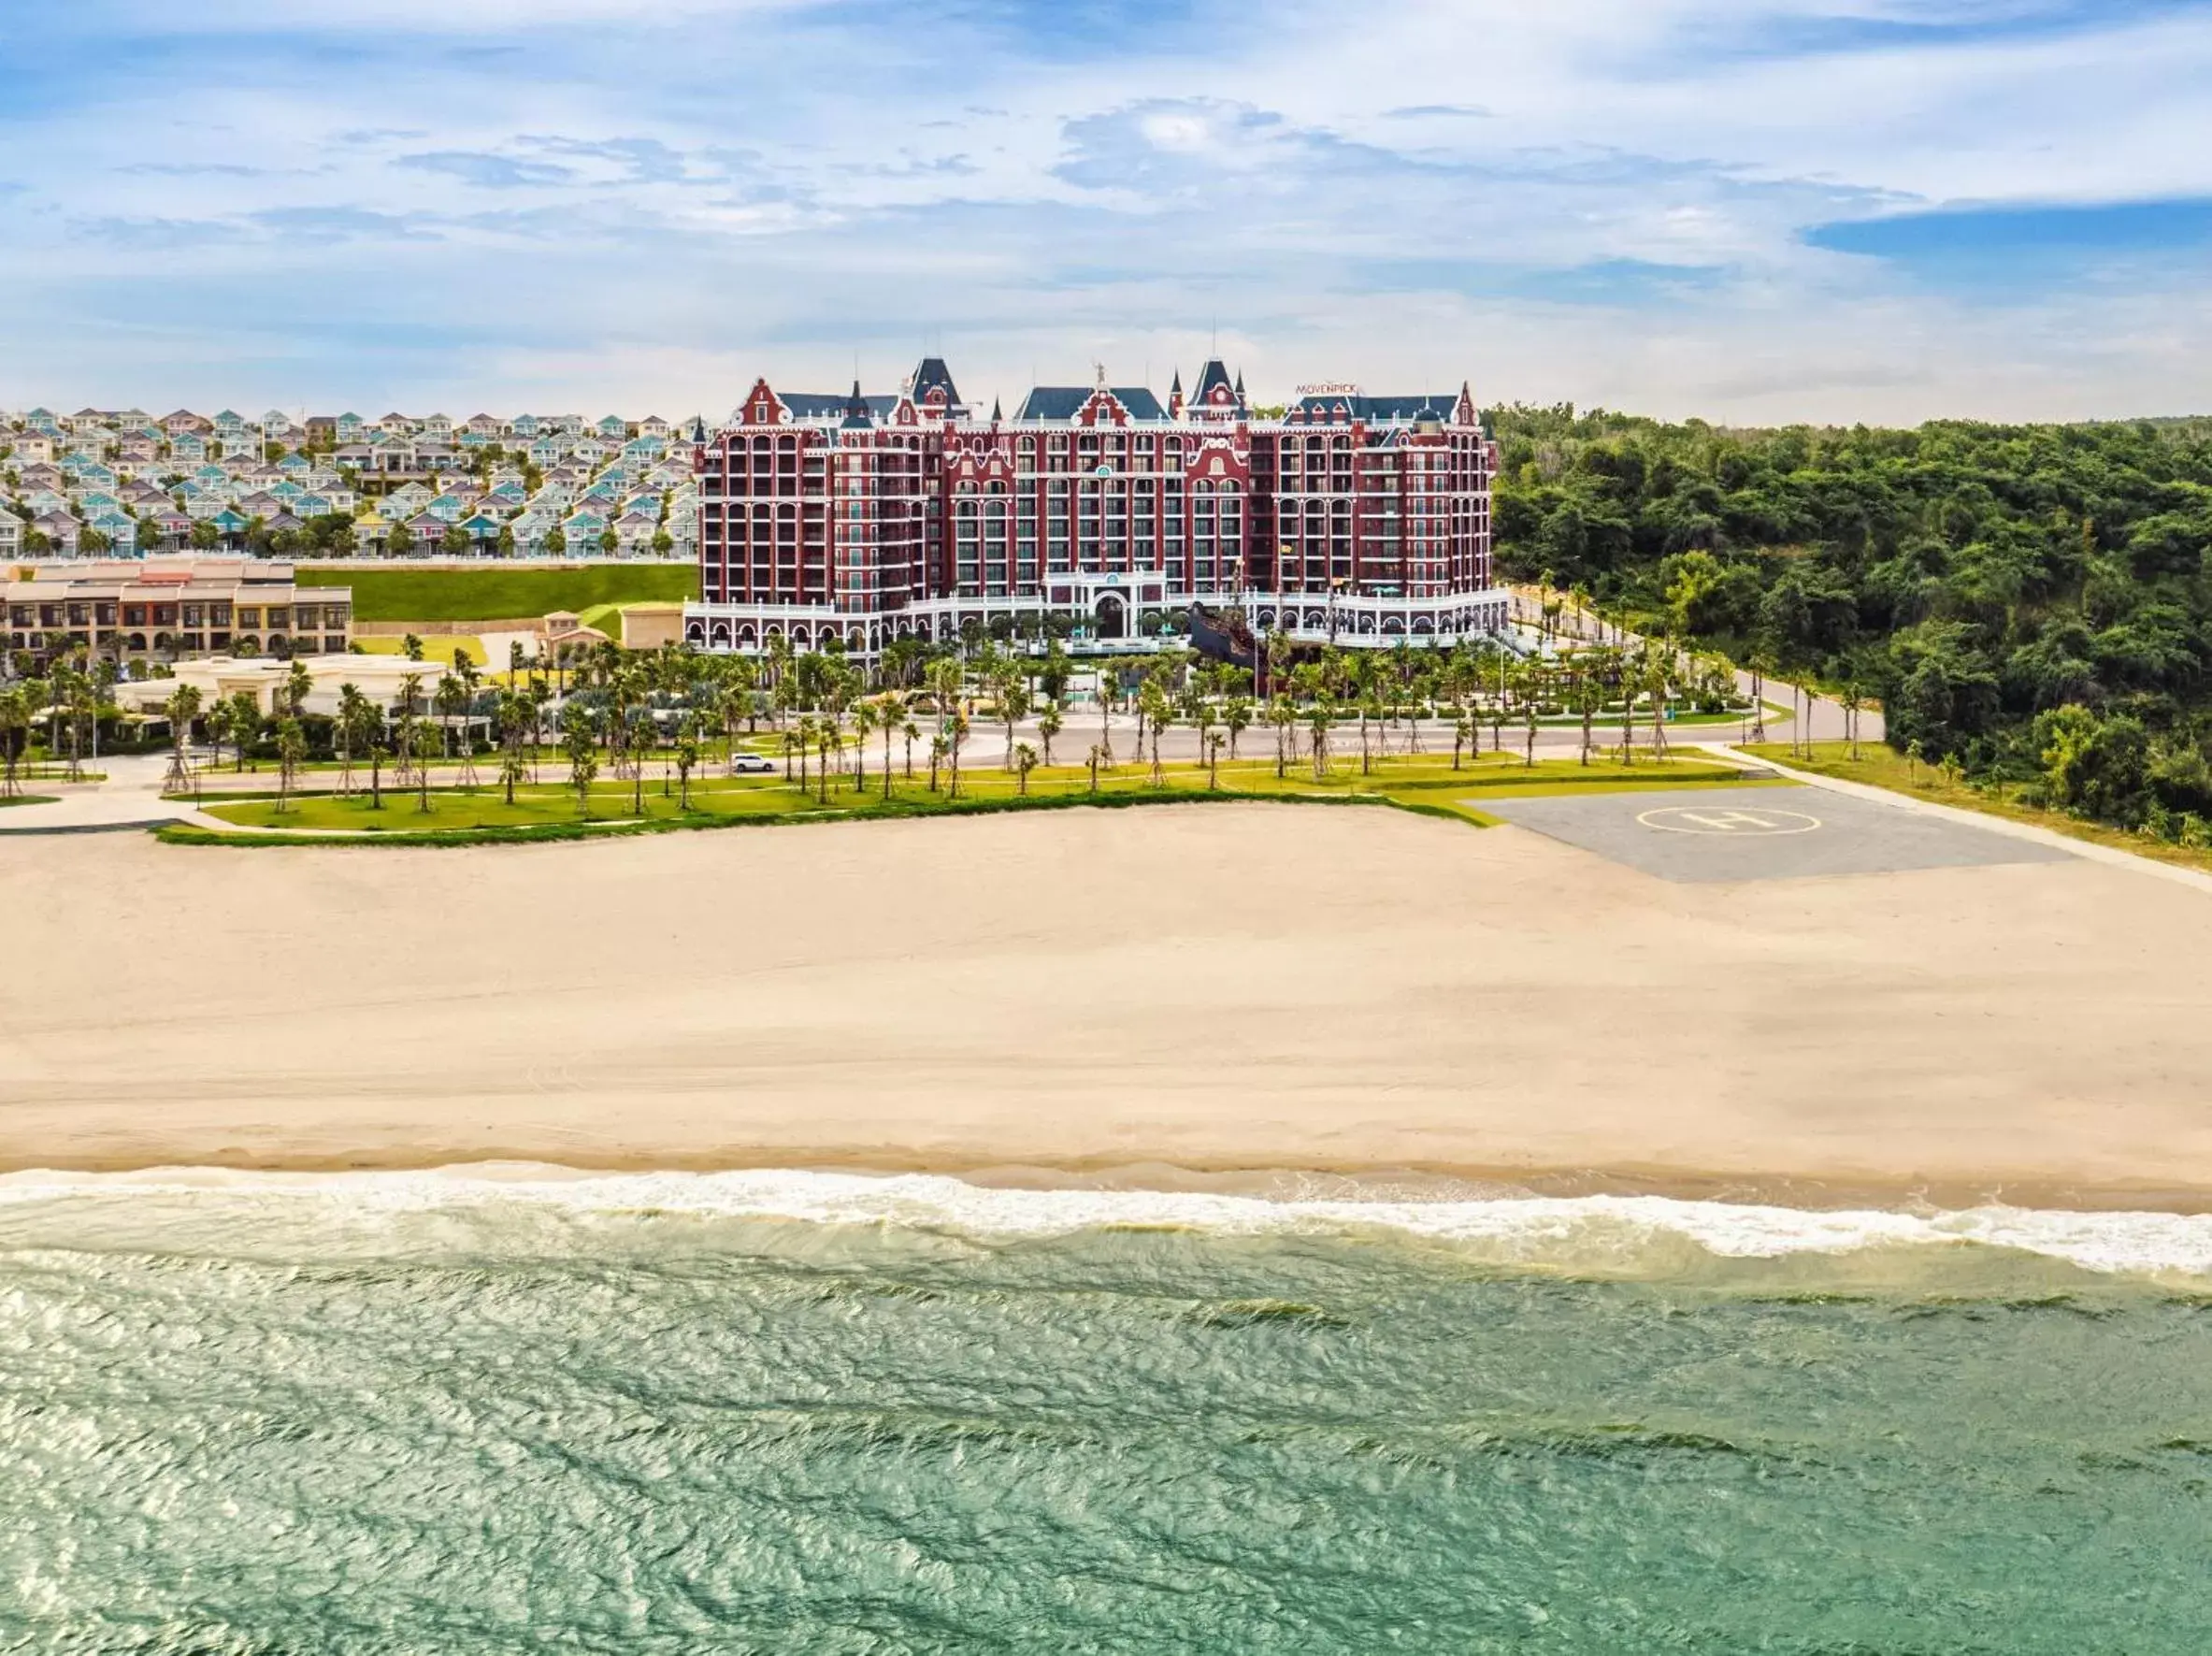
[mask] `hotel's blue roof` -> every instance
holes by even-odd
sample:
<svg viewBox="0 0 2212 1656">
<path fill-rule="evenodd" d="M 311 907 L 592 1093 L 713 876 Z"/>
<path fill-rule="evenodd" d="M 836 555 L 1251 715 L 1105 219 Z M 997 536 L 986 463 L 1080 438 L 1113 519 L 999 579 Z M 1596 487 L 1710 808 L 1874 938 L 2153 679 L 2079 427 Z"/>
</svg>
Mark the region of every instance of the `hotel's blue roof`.
<svg viewBox="0 0 2212 1656">
<path fill-rule="evenodd" d="M 1017 421 L 1066 421 L 1073 418 L 1099 388 L 1079 386 L 1071 387 L 1038 387 L 1031 390 L 1014 416 Z M 1167 413 L 1153 392 L 1146 387 L 1113 387 L 1106 389 L 1136 421 L 1166 421 Z"/>
<path fill-rule="evenodd" d="M 1341 406 L 1351 418 L 1372 423 L 1395 423 L 1427 419 L 1448 422 L 1456 397 L 1425 394 L 1416 396 L 1314 395 L 1300 398 L 1289 407 L 1309 419 L 1325 421 L 1333 417 Z"/>
</svg>

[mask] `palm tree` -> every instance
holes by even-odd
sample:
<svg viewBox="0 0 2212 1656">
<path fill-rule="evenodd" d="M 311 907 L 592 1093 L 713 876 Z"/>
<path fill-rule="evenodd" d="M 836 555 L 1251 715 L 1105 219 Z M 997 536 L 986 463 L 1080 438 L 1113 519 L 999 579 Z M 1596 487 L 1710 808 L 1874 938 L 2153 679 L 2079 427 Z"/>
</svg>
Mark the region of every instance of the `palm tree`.
<svg viewBox="0 0 2212 1656">
<path fill-rule="evenodd" d="M 1219 731 L 1213 731 L 1205 737 L 1209 778 L 1208 786 L 1210 791 L 1218 790 L 1217 768 L 1220 753 L 1228 739 L 1225 734 Z"/>
<path fill-rule="evenodd" d="M 786 748 L 795 748 L 799 758 L 797 784 L 802 794 L 812 790 L 812 759 L 814 720 L 811 715 L 802 715 L 785 734 Z"/>
<path fill-rule="evenodd" d="M 18 775 L 21 751 L 28 745 L 27 736 L 32 721 L 32 704 L 26 688 L 22 686 L 0 687 L 0 793 L 9 798 L 18 795 L 21 786 Z"/>
<path fill-rule="evenodd" d="M 1751 738 L 1754 742 L 1763 742 L 1767 740 L 1763 695 L 1766 678 L 1774 668 L 1774 658 L 1770 651 L 1762 647 L 1753 653 L 1750 664 L 1752 680 L 1753 721 Z"/>
<path fill-rule="evenodd" d="M 732 767 L 730 773 L 735 774 L 734 769 L 736 728 L 739 720 L 747 716 L 752 705 L 751 692 L 742 688 L 733 680 L 721 687 L 715 705 L 723 727 L 725 764 Z"/>
<path fill-rule="evenodd" d="M 967 713 L 956 709 L 946 723 L 946 733 L 949 744 L 948 799 L 958 799 L 961 747 L 970 727 Z"/>
<path fill-rule="evenodd" d="M 954 712 L 962 697 L 965 681 L 965 671 L 960 661 L 955 656 L 948 655 L 937 658 L 929 663 L 925 675 L 925 685 L 934 699 L 941 718 Z"/>
<path fill-rule="evenodd" d="M 194 686 L 187 684 L 177 686 L 164 704 L 164 713 L 171 724 L 172 754 L 170 766 L 164 786 L 165 792 L 175 793 L 193 792 L 196 798 L 197 790 L 187 757 L 190 726 L 198 713 L 202 703 L 202 693 Z M 9 784 L 12 792 L 12 756 L 9 765 Z M 0 741 L 6 741 L 5 733 L 0 733 Z"/>
<path fill-rule="evenodd" d="M 468 698 L 467 688 L 458 675 L 450 673 L 441 678 L 435 693 L 435 703 L 440 721 L 440 739 L 441 757 L 451 757 L 453 719 L 467 709 Z"/>
<path fill-rule="evenodd" d="M 432 728 L 429 719 L 425 716 L 412 721 L 414 728 L 413 745 L 417 754 L 425 756 L 416 767 L 416 779 L 419 813 L 428 814 L 431 808 L 429 799 L 430 768 L 426 760 L 429 744 L 432 738 Z"/>
<path fill-rule="evenodd" d="M 1138 705 L 1141 752 L 1143 730 L 1149 726 L 1151 742 L 1150 755 L 1151 760 L 1150 785 L 1156 789 L 1167 785 L 1159 750 L 1161 732 L 1172 718 L 1171 706 L 1165 688 L 1156 678 L 1147 678 L 1139 695 Z"/>
<path fill-rule="evenodd" d="M 502 741 L 500 778 L 507 805 L 513 806 L 516 784 L 527 778 L 529 771 L 524 747 L 524 734 L 534 717 L 534 711 L 525 696 L 510 690 L 501 695 L 498 703 L 498 716 Z"/>
<path fill-rule="evenodd" d="M 921 734 L 919 725 L 909 711 L 901 718 L 900 732 L 903 742 L 903 778 L 911 782 L 913 778 L 913 744 Z"/>
<path fill-rule="evenodd" d="M 879 709 L 873 704 L 863 699 L 853 708 L 853 718 L 856 740 L 855 761 L 855 793 L 866 792 L 865 759 L 867 742 L 877 727 Z"/>
<path fill-rule="evenodd" d="M 1267 704 L 1267 718 L 1275 728 L 1277 741 L 1276 775 L 1278 780 L 1286 778 L 1288 761 L 1295 756 L 1295 729 L 1298 715 L 1296 708 L 1289 698 L 1278 692 L 1271 696 Z"/>
<path fill-rule="evenodd" d="M 1048 767 L 1052 764 L 1052 742 L 1063 727 L 1063 715 L 1060 701 L 1048 698 L 1039 717 L 1038 729 L 1042 747 L 1042 763 Z"/>
<path fill-rule="evenodd" d="M 1206 749 L 1214 722 L 1214 709 L 1206 695 L 1194 685 L 1183 698 L 1183 713 L 1196 732 L 1201 756 Z"/>
<path fill-rule="evenodd" d="M 1009 769 L 1013 763 L 1013 733 L 1016 722 L 1029 713 L 1031 698 L 1026 680 L 1017 668 L 1010 664 L 1000 674 L 998 695 L 1000 717 L 1004 727 Z"/>
<path fill-rule="evenodd" d="M 85 710 L 94 694 L 90 675 L 72 667 L 55 669 L 53 680 L 63 698 L 67 717 L 67 728 L 70 741 L 67 777 L 72 782 L 81 780 L 83 753 L 85 745 L 84 729 Z"/>
<path fill-rule="evenodd" d="M 308 749 L 298 718 L 288 715 L 279 721 L 276 727 L 277 755 L 280 768 L 280 794 L 277 809 L 280 814 L 290 811 L 290 799 L 296 785 L 298 767 Z"/>
<path fill-rule="evenodd" d="M 333 733 L 340 767 L 338 786 L 341 796 L 350 798 L 354 791 L 353 756 L 356 741 L 364 729 L 365 713 L 369 704 L 355 685 L 349 682 L 341 684 Z"/>
<path fill-rule="evenodd" d="M 1228 731 L 1228 743 L 1229 756 L 1233 761 L 1239 757 L 1239 742 L 1242 733 L 1253 724 L 1256 711 L 1253 702 L 1248 697 L 1239 694 L 1228 698 L 1223 708 L 1223 720 Z"/>
<path fill-rule="evenodd" d="M 1574 661 L 1574 705 L 1581 717 L 1581 765 L 1589 766 L 1593 741 L 1592 727 L 1595 715 L 1602 703 L 1603 692 L 1602 681 L 1589 657 L 1589 652 L 1577 652 Z"/>
<path fill-rule="evenodd" d="M 883 735 L 883 797 L 887 801 L 891 797 L 893 775 L 892 741 L 898 728 L 906 723 L 906 697 L 894 689 L 878 698 L 876 713 L 877 725 Z"/>
<path fill-rule="evenodd" d="M 422 679 L 421 674 L 410 672 L 402 677 L 399 697 L 398 763 L 395 769 L 397 782 L 404 786 L 409 779 L 417 756 L 414 751 L 417 735 L 414 725 L 417 704 L 421 698 Z"/>
<path fill-rule="evenodd" d="M 1309 712 L 1309 743 L 1312 758 L 1314 781 L 1325 781 L 1329 773 L 1329 747 L 1330 728 L 1335 713 L 1333 698 L 1324 690 L 1311 701 Z"/>
<path fill-rule="evenodd" d="M 1640 668 L 1635 654 L 1624 647 L 1616 658 L 1622 706 L 1621 712 L 1623 742 L 1622 760 L 1624 765 L 1633 765 L 1634 708 L 1640 674 Z"/>
<path fill-rule="evenodd" d="M 259 735 L 263 722 L 258 701 L 251 691 L 237 691 L 229 699 L 230 715 L 228 723 L 235 748 L 236 770 L 243 771 L 246 749 Z"/>
<path fill-rule="evenodd" d="M 563 747 L 570 765 L 569 785 L 578 795 L 581 814 L 589 821 L 590 790 L 598 770 L 598 742 L 589 708 L 578 701 L 571 701 L 564 709 L 561 722 Z"/>
<path fill-rule="evenodd" d="M 1647 684 L 1652 705 L 1653 745 L 1655 756 L 1663 759 L 1666 755 L 1665 719 L 1671 678 L 1671 668 L 1675 650 L 1671 643 L 1663 651 L 1646 653 Z"/>
<path fill-rule="evenodd" d="M 699 731 L 699 714 L 687 714 L 680 729 L 675 750 L 675 763 L 679 774 L 680 808 L 686 813 L 691 811 L 690 785 L 691 774 L 700 756 Z"/>
<path fill-rule="evenodd" d="M 1014 745 L 1013 752 L 1013 766 L 1017 777 L 1017 793 L 1026 798 L 1029 774 L 1039 762 L 1039 755 L 1037 749 L 1026 741 Z"/>
</svg>

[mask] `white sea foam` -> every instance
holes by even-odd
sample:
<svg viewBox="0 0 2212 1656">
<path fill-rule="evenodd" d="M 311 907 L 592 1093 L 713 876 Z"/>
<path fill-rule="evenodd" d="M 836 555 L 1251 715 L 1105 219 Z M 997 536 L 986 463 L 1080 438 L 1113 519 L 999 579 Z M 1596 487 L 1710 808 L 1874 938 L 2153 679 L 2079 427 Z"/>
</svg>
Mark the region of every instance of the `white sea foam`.
<svg viewBox="0 0 2212 1656">
<path fill-rule="evenodd" d="M 1487 1258 L 1532 1263 L 1569 1260 L 1587 1267 L 1616 1257 L 1622 1264 L 1674 1243 L 1733 1260 L 1845 1254 L 1875 1248 L 1981 1246 L 2021 1250 L 2098 1272 L 2212 1277 L 2212 1215 L 2058 1211 L 1991 1205 L 1961 1210 L 1814 1210 L 1645 1196 L 1509 1197 L 1477 1200 L 1294 1199 L 1185 1191 L 998 1188 L 940 1175 L 892 1175 L 779 1170 L 601 1175 L 535 1167 L 491 1173 L 480 1169 L 304 1174 L 181 1169 L 104 1174 L 27 1172 L 0 1175 L 0 1213 L 36 1205 L 153 1200 L 209 1213 L 251 1209 L 269 1218 L 319 1203 L 359 1215 L 468 1211 L 514 1204 L 590 1216 L 685 1215 L 938 1230 L 986 1239 L 1041 1238 L 1105 1228 L 1175 1227 L 1228 1234 L 1332 1233 L 1376 1229 L 1475 1246 Z"/>
</svg>

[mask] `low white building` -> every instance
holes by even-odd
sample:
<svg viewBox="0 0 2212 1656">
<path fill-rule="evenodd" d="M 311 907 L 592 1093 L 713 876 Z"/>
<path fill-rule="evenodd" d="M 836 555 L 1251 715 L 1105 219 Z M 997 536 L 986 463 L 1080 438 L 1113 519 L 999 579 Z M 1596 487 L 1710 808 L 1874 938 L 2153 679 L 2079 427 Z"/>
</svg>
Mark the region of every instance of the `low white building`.
<svg viewBox="0 0 2212 1656">
<path fill-rule="evenodd" d="M 127 711 L 156 713 L 179 685 L 190 685 L 199 690 L 206 707 L 241 693 L 251 695 L 264 715 L 274 713 L 289 684 L 292 663 L 267 658 L 237 659 L 216 656 L 178 662 L 170 678 L 123 682 L 114 688 L 118 703 Z M 349 684 L 374 704 L 389 711 L 398 708 L 402 687 L 409 673 L 416 676 L 419 689 L 418 713 L 426 710 L 451 666 L 432 661 L 414 662 L 404 657 L 346 654 L 297 657 L 312 682 L 302 711 L 311 714 L 336 715 L 342 687 Z"/>
</svg>

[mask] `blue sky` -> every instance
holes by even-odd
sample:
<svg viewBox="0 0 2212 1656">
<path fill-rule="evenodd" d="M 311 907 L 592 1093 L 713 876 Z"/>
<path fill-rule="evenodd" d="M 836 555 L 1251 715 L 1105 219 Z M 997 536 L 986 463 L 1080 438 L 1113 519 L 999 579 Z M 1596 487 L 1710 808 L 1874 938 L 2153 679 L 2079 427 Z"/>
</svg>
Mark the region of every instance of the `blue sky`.
<svg viewBox="0 0 2212 1656">
<path fill-rule="evenodd" d="M 66 403 L 722 412 L 758 372 L 799 387 L 892 383 L 925 348 L 945 353 L 970 396 L 1085 379 L 1102 362 L 1118 383 L 1190 372 L 1214 339 L 1264 397 L 1316 378 L 1415 389 L 1472 380 L 1484 399 L 1561 400 L 1737 421 L 2114 415 L 2212 410 L 2212 0 L 1395 0 L 1387 7 L 1251 0 L 406 0 L 314 8 L 249 0 L 0 0 L 0 406 Z"/>
</svg>

